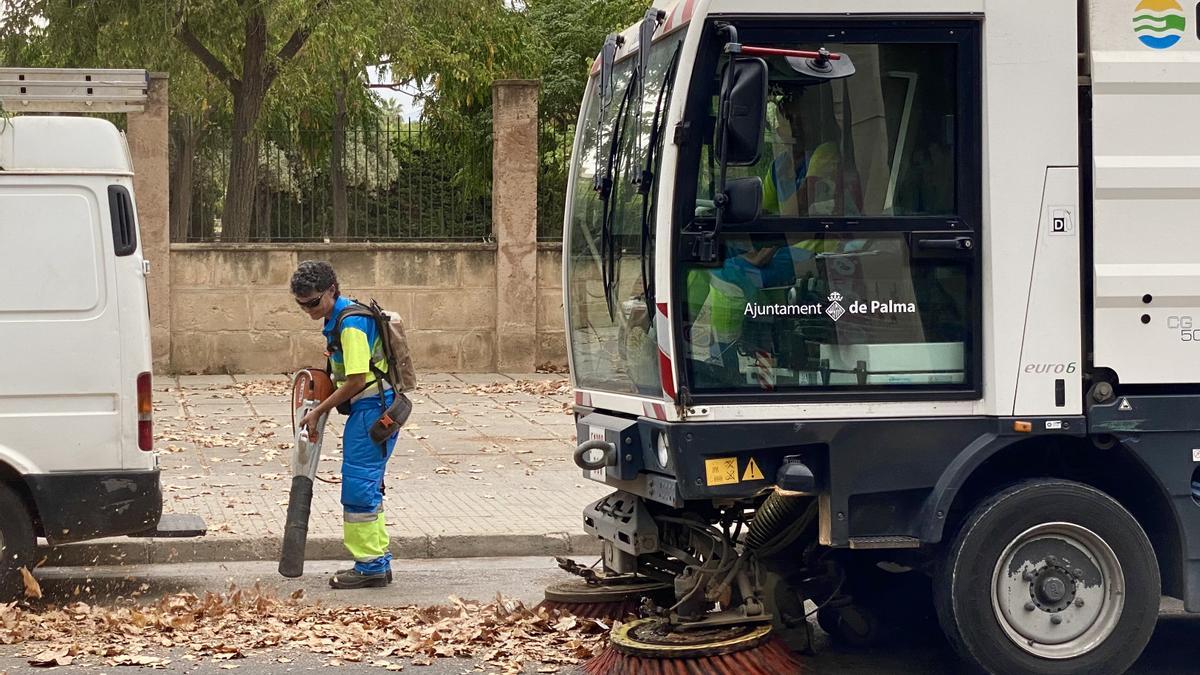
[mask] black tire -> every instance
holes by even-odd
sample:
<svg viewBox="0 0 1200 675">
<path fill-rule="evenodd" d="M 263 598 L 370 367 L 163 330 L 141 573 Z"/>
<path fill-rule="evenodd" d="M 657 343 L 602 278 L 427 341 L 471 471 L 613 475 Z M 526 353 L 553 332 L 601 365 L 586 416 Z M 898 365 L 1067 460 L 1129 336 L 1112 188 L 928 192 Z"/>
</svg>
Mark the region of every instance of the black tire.
<svg viewBox="0 0 1200 675">
<path fill-rule="evenodd" d="M 858 605 L 850 604 L 846 606 L 821 608 L 817 614 L 818 624 L 829 636 L 835 642 L 848 647 L 859 649 L 875 646 L 882 637 L 882 630 L 878 616 L 871 609 Z"/>
<path fill-rule="evenodd" d="M 939 562 L 934 581 L 934 601 L 940 625 L 956 651 L 975 667 L 998 674 L 1038 672 L 1050 675 L 1123 673 L 1133 664 L 1149 641 L 1157 621 L 1161 590 L 1158 562 L 1148 538 L 1133 516 L 1109 496 L 1087 485 L 1061 480 L 1042 479 L 1023 482 L 1004 490 L 979 504 L 967 517 Z M 998 618 L 994 578 L 1006 549 L 1033 528 L 1051 523 L 1064 523 L 1090 531 L 1109 547 L 1124 579 L 1123 607 L 1108 622 L 1080 620 L 1077 626 L 1114 626 L 1094 647 L 1066 658 L 1046 658 L 1019 646 Z M 1118 606 L 1107 601 L 1087 606 Z M 1009 579 L 1017 578 L 1010 565 Z M 1030 650 L 1043 648 L 1030 642 Z M 1072 588 L 1087 588 L 1083 583 Z M 1046 614 L 1053 621 L 1053 611 Z M 1106 589 L 1108 585 L 1090 587 Z"/>
<path fill-rule="evenodd" d="M 6 485 L 0 484 L 0 545 L 0 602 L 7 602 L 23 596 L 24 584 L 19 568 L 23 566 L 30 570 L 34 551 L 35 537 L 32 522 L 25 504 L 19 495 Z"/>
</svg>

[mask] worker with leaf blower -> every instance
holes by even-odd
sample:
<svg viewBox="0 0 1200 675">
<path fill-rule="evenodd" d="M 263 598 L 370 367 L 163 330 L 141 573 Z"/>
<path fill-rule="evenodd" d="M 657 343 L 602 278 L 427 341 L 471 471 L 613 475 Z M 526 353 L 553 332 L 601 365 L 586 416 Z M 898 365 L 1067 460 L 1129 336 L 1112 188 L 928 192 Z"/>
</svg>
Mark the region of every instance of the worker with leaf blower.
<svg viewBox="0 0 1200 675">
<path fill-rule="evenodd" d="M 389 542 L 382 506 L 384 472 L 396 441 L 397 433 L 411 411 L 411 404 L 404 394 L 413 380 L 406 344 L 402 355 L 395 354 L 397 342 L 404 343 L 402 333 L 396 338 L 383 311 L 372 302 L 370 308 L 340 294 L 335 270 L 325 261 L 303 261 L 291 277 L 291 291 L 300 307 L 313 320 L 322 320 L 327 347 L 327 371 L 337 389 L 304 416 L 298 428 L 316 430 L 324 415 L 334 409 L 349 416 L 344 429 L 341 500 L 344 512 L 344 545 L 355 561 L 353 568 L 337 571 L 330 579 L 330 586 L 339 589 L 383 587 L 391 582 Z M 407 382 L 396 379 L 402 374 Z"/>
</svg>

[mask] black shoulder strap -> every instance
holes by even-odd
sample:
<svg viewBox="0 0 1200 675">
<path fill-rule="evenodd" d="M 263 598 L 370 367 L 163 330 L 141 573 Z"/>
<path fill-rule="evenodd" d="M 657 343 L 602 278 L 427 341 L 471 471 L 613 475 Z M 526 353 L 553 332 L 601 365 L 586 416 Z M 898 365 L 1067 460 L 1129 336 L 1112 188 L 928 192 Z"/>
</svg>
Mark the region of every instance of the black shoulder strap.
<svg viewBox="0 0 1200 675">
<path fill-rule="evenodd" d="M 328 345 L 330 352 L 341 350 L 340 336 L 344 320 L 349 317 L 354 316 L 373 316 L 369 309 L 355 300 L 351 304 L 345 307 L 336 315 L 334 329 Z"/>
<path fill-rule="evenodd" d="M 378 317 L 372 308 L 357 301 L 352 301 L 351 304 L 342 309 L 336 316 L 333 334 L 328 346 L 328 351 L 332 353 L 341 350 L 340 336 L 344 320 L 352 316 L 363 316 L 371 318 L 376 325 L 376 331 L 387 330 L 387 326 L 381 324 Z M 369 359 L 369 368 L 374 376 L 379 389 L 381 404 L 383 403 L 384 398 L 383 379 L 388 378 L 390 383 L 389 374 L 381 371 L 377 368 L 373 359 Z M 386 336 L 379 335 L 385 347 L 385 357 L 389 362 L 389 371 L 391 368 L 390 361 L 391 357 Z M 327 371 L 331 371 L 331 364 L 327 358 Z"/>
</svg>

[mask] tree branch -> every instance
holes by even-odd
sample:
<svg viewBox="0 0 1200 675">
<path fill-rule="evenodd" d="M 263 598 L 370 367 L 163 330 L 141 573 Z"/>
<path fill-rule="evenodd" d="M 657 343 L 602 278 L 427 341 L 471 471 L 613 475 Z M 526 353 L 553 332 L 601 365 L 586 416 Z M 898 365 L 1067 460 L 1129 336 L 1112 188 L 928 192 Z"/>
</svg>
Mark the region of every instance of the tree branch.
<svg viewBox="0 0 1200 675">
<path fill-rule="evenodd" d="M 206 47 L 196 36 L 186 21 L 182 21 L 176 31 L 176 36 L 202 63 L 212 74 L 226 85 L 232 94 L 236 95 L 241 86 L 240 80 L 227 68 L 223 62 Z"/>
<path fill-rule="evenodd" d="M 325 10 L 331 4 L 331 0 L 319 0 L 305 19 L 281 48 L 273 61 L 268 67 L 266 75 L 266 81 L 268 89 L 278 75 L 280 66 L 285 65 L 298 54 L 307 41 L 312 31 L 311 24 L 312 18 Z"/>
</svg>

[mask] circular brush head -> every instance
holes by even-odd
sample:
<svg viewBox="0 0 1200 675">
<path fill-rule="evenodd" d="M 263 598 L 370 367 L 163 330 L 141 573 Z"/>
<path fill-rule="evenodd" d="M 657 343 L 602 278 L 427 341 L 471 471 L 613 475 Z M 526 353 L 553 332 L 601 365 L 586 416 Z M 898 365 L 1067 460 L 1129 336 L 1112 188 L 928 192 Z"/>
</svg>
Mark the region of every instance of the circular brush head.
<svg viewBox="0 0 1200 675">
<path fill-rule="evenodd" d="M 651 618 L 620 625 L 613 630 L 608 648 L 582 666 L 582 671 L 590 675 L 780 675 L 799 674 L 805 671 L 784 644 L 773 635 L 770 624 L 749 624 L 684 631 L 675 629 L 664 618 Z"/>
<path fill-rule="evenodd" d="M 605 619 L 617 619 L 637 614 L 643 597 L 650 597 L 656 600 L 673 597 L 673 588 L 667 584 L 640 578 L 613 580 L 593 585 L 582 579 L 574 579 L 555 583 L 545 589 L 545 599 L 536 607 L 566 612 L 582 618 Z"/>
</svg>

